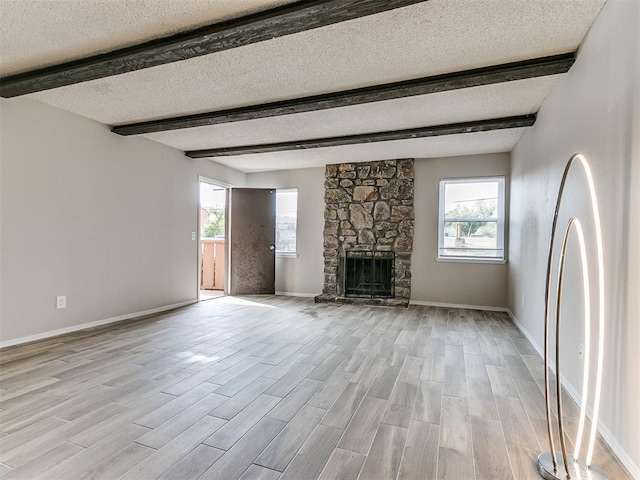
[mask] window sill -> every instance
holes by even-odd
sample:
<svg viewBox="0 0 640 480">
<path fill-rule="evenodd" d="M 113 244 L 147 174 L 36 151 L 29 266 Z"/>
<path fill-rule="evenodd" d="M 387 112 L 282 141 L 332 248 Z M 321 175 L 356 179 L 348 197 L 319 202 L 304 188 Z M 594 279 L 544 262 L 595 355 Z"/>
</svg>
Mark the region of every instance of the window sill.
<svg viewBox="0 0 640 480">
<path fill-rule="evenodd" d="M 489 264 L 494 264 L 503 265 L 507 263 L 506 259 L 477 258 L 472 257 L 436 257 L 435 260 L 440 263 L 466 263 Z"/>
<path fill-rule="evenodd" d="M 298 254 L 293 252 L 286 252 L 288 253 L 282 252 L 276 252 L 276 257 L 281 258 L 297 258 L 298 256 Z"/>
</svg>

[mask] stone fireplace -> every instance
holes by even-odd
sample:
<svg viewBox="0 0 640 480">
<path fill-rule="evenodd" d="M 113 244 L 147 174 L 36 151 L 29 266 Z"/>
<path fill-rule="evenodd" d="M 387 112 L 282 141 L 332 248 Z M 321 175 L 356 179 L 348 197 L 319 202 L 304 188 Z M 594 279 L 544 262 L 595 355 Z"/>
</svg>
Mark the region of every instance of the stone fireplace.
<svg viewBox="0 0 640 480">
<path fill-rule="evenodd" d="M 414 159 L 401 159 L 360 163 L 348 163 L 327 165 L 325 175 L 324 277 L 323 292 L 315 301 L 327 301 L 382 304 L 387 305 L 407 305 L 411 291 L 411 259 L 414 229 Z M 361 280 L 362 284 L 379 284 L 385 286 L 384 291 L 377 287 L 371 287 L 372 294 L 353 295 L 349 289 L 345 290 L 345 281 L 349 280 L 350 270 L 345 270 L 345 266 L 350 264 L 348 258 L 371 258 L 371 267 L 362 262 L 362 270 L 373 277 L 368 280 Z M 389 265 L 390 289 L 386 290 L 386 282 L 382 278 L 381 265 Z M 391 262 L 383 263 L 385 258 L 391 258 Z"/>
</svg>

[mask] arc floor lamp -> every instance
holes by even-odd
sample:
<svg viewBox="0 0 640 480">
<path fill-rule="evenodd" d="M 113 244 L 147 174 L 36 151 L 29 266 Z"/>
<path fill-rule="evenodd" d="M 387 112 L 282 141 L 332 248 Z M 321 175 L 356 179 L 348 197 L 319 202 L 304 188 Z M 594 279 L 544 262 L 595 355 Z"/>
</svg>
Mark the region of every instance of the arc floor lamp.
<svg viewBox="0 0 640 480">
<path fill-rule="evenodd" d="M 575 154 L 569 159 L 564 170 L 555 207 L 548 258 L 545 292 L 544 366 L 545 370 L 545 392 L 547 427 L 550 451 L 539 454 L 537 463 L 539 475 L 548 480 L 581 479 L 590 480 L 601 480 L 609 478 L 603 470 L 592 464 L 592 460 L 596 437 L 602 383 L 605 325 L 604 260 L 602 236 L 598 203 L 592 172 L 586 158 L 581 154 Z M 594 393 L 592 422 L 587 444 L 586 455 L 581 458 L 581 453 L 589 391 L 591 352 L 591 298 L 588 259 L 584 231 L 580 219 L 573 216 L 569 218 L 565 227 L 559 255 L 555 297 L 555 357 L 556 363 L 555 396 L 560 452 L 556 452 L 551 405 L 550 370 L 550 291 L 554 246 L 557 230 L 558 217 L 567 178 L 574 165 L 582 167 L 587 180 L 596 239 L 598 287 L 598 329 L 595 388 Z M 582 388 L 580 414 L 573 455 L 567 453 L 562 413 L 560 354 L 560 325 L 561 295 L 563 283 L 564 269 L 569 237 L 572 229 L 577 233 L 583 284 L 585 344 L 582 378 Z"/>
</svg>

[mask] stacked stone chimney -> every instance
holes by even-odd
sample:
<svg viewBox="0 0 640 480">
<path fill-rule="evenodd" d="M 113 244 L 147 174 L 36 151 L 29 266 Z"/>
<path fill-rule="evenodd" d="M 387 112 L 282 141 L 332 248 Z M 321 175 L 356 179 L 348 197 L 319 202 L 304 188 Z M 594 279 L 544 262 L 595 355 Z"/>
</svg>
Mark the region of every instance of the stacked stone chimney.
<svg viewBox="0 0 640 480">
<path fill-rule="evenodd" d="M 395 253 L 394 270 L 394 298 L 409 301 L 411 289 L 411 258 L 414 230 L 414 159 L 402 159 L 360 163 L 348 163 L 327 165 L 325 175 L 324 279 L 323 300 L 341 297 L 339 262 L 346 250 L 367 251 L 391 251 Z"/>
</svg>

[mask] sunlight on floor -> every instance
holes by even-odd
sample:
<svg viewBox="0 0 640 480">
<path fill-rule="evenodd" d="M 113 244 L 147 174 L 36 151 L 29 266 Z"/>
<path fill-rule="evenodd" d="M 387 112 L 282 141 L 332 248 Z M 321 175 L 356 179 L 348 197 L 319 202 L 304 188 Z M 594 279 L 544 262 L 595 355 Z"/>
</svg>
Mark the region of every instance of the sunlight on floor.
<svg viewBox="0 0 640 480">
<path fill-rule="evenodd" d="M 214 298 L 218 298 L 224 296 L 224 291 L 220 290 L 206 290 L 202 289 L 204 290 L 200 290 L 200 301 L 209 300 Z"/>
</svg>

